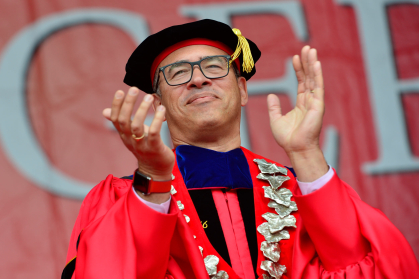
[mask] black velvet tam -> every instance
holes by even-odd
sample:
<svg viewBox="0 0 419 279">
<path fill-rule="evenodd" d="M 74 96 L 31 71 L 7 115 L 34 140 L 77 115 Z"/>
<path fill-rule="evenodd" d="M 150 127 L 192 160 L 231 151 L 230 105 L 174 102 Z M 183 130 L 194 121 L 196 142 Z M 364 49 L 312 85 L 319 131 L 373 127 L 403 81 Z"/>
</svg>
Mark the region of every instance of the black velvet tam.
<svg viewBox="0 0 419 279">
<path fill-rule="evenodd" d="M 238 37 L 232 30 L 230 26 L 220 22 L 208 19 L 204 19 L 190 23 L 172 26 L 150 36 L 145 39 L 133 52 L 126 65 L 126 74 L 123 82 L 130 86 L 135 86 L 147 93 L 154 93 L 152 83 L 150 71 L 155 58 L 166 49 L 173 45 L 186 40 L 198 38 L 207 39 L 220 42 L 227 46 L 234 52 L 238 43 Z M 257 46 L 251 40 L 247 39 L 255 63 L 260 58 L 261 53 Z M 243 58 L 243 53 L 241 53 L 238 59 L 240 60 L 240 74 L 248 81 L 256 72 L 255 66 L 250 73 L 244 72 L 242 68 Z"/>
</svg>

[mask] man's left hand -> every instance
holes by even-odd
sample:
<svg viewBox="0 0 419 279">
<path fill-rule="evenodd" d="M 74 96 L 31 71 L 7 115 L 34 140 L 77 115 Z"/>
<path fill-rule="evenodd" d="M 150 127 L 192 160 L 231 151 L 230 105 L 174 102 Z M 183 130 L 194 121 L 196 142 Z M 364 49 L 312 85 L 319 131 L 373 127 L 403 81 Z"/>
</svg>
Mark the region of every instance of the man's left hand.
<svg viewBox="0 0 419 279">
<path fill-rule="evenodd" d="M 297 174 L 300 181 L 313 181 L 327 172 L 328 167 L 319 145 L 319 138 L 325 109 L 324 100 L 324 89 L 321 65 L 317 58 L 317 51 L 307 46 L 302 48 L 301 59 L 297 54 L 293 58 L 293 64 L 298 82 L 297 95 L 297 100 L 295 108 L 286 114 L 282 115 L 279 98 L 271 93 L 268 97 L 268 105 L 271 129 L 277 143 L 286 151 Z"/>
</svg>

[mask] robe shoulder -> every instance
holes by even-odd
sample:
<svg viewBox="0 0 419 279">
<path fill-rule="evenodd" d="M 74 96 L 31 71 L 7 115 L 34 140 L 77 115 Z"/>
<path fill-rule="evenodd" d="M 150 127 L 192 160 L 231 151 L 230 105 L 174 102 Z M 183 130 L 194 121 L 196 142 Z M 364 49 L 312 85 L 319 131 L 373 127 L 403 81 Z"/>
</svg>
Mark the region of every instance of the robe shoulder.
<svg viewBox="0 0 419 279">
<path fill-rule="evenodd" d="M 299 216 L 293 250 L 293 265 L 288 275 L 292 278 L 405 278 L 419 278 L 419 266 L 413 251 L 407 241 L 401 233 L 380 210 L 374 208 L 362 201 L 356 191 L 338 177 L 336 173 L 331 180 L 320 189 L 308 195 L 302 195 L 295 180 L 294 187 L 288 187 L 293 192 L 295 201 L 297 203 Z M 254 158 L 262 158 L 271 163 L 280 164 L 256 154 L 246 149 L 242 148 L 248 159 L 250 169 L 256 167 L 251 165 Z"/>
<path fill-rule="evenodd" d="M 118 200 L 125 196 L 132 187 L 132 180 L 123 178 L 119 178 L 114 176 L 110 174 L 102 181 L 92 188 L 86 196 L 83 202 L 82 206 L 84 213 L 86 219 L 82 220 L 84 225 L 99 217 L 104 215 Z"/>
<path fill-rule="evenodd" d="M 300 265 L 294 271 L 295 278 L 333 278 L 419 278 L 419 266 L 412 249 L 402 234 L 388 219 L 383 213 L 362 201 L 355 191 L 335 174 L 331 180 L 319 190 L 307 195 L 296 195 L 295 200 L 298 206 L 301 218 L 294 247 L 294 263 L 298 258 Z M 306 262 L 303 268 L 302 262 Z"/>
<path fill-rule="evenodd" d="M 117 178 L 112 175 L 108 175 L 106 178 L 91 189 L 82 202 L 79 213 L 72 231 L 67 257 L 67 263 L 76 256 L 76 244 L 81 231 L 90 223 L 94 220 L 104 215 L 115 203 L 119 199 L 129 191 L 132 182 L 130 180 Z"/>
<path fill-rule="evenodd" d="M 139 200 L 132 188 L 132 181 L 128 179 L 120 179 L 110 175 L 92 189 L 84 200 L 72 234 L 67 259 L 70 260 L 77 256 L 75 268 L 75 278 L 133 278 L 207 278 L 206 271 L 197 246 L 191 245 L 194 241 L 186 223 L 176 204 L 176 200 L 172 198 L 169 214 L 163 214 L 152 209 Z"/>
</svg>

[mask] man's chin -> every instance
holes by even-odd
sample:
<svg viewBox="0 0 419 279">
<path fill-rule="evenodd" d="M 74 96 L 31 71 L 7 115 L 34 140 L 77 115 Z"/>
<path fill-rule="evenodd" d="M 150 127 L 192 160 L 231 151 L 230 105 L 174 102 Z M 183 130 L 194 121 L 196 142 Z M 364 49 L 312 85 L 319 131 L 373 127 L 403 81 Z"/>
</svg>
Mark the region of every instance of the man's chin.
<svg viewBox="0 0 419 279">
<path fill-rule="evenodd" d="M 194 125 L 197 129 L 201 130 L 205 130 L 219 127 L 220 126 L 225 125 L 226 119 L 221 116 L 223 115 L 206 114 L 201 113 L 201 114 L 195 116 L 191 119 L 194 123 Z"/>
</svg>

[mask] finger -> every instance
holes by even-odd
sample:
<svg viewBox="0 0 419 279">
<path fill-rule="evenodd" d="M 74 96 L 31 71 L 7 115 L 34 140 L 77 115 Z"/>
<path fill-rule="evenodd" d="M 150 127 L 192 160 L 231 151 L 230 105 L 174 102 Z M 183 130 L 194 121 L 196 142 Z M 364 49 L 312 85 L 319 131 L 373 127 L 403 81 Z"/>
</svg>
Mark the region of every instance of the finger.
<svg viewBox="0 0 419 279">
<path fill-rule="evenodd" d="M 268 110 L 271 123 L 272 122 L 276 120 L 282 116 L 281 111 L 280 101 L 278 97 L 279 96 L 277 96 L 273 94 L 269 94 L 267 98 Z"/>
<path fill-rule="evenodd" d="M 315 80 L 314 65 L 317 60 L 317 50 L 313 48 L 309 50 L 309 76 L 310 84 L 309 91 L 314 90 L 315 86 Z"/>
<path fill-rule="evenodd" d="M 162 125 L 163 122 L 165 118 L 165 107 L 161 105 L 157 107 L 155 115 L 153 120 L 149 128 L 148 137 L 148 141 L 151 147 L 152 146 L 157 146 L 161 141 L 160 132 Z"/>
<path fill-rule="evenodd" d="M 300 57 L 298 55 L 294 55 L 293 60 L 292 59 L 294 69 L 298 83 L 297 91 L 297 95 L 299 93 L 304 93 L 305 91 L 305 75 L 301 61 Z"/>
<path fill-rule="evenodd" d="M 303 68 L 305 75 L 305 81 L 306 89 L 310 88 L 309 87 L 309 75 L 308 77 L 309 69 L 309 64 L 308 55 L 310 48 L 311 47 L 307 45 L 303 47 L 301 53 L 301 60 L 303 67 Z"/>
<path fill-rule="evenodd" d="M 140 137 L 146 133 L 145 129 L 144 128 L 144 122 L 147 116 L 147 114 L 151 106 L 153 99 L 153 98 L 150 94 L 146 94 L 146 96 L 144 96 L 143 100 L 140 105 L 135 114 L 131 124 L 131 133 Z"/>
<path fill-rule="evenodd" d="M 120 129 L 120 131 L 128 137 L 131 136 L 131 117 L 133 110 L 133 108 L 137 99 L 139 93 L 139 89 L 135 87 L 131 87 L 128 92 L 121 107 L 120 112 L 118 117 L 118 121 Z"/>
<path fill-rule="evenodd" d="M 324 82 L 323 78 L 321 65 L 320 61 L 316 61 L 313 67 L 314 69 L 314 78 L 315 82 L 314 97 L 319 100 L 324 101 Z"/>
<path fill-rule="evenodd" d="M 104 117 L 108 120 L 111 120 L 111 108 L 105 108 L 102 113 Z"/>
<path fill-rule="evenodd" d="M 112 102 L 110 119 L 118 132 L 121 133 L 121 129 L 120 129 L 118 121 L 118 117 L 120 112 L 121 106 L 123 102 L 124 98 L 124 93 L 122 90 L 118 90 L 115 94 L 114 98 Z"/>
</svg>

